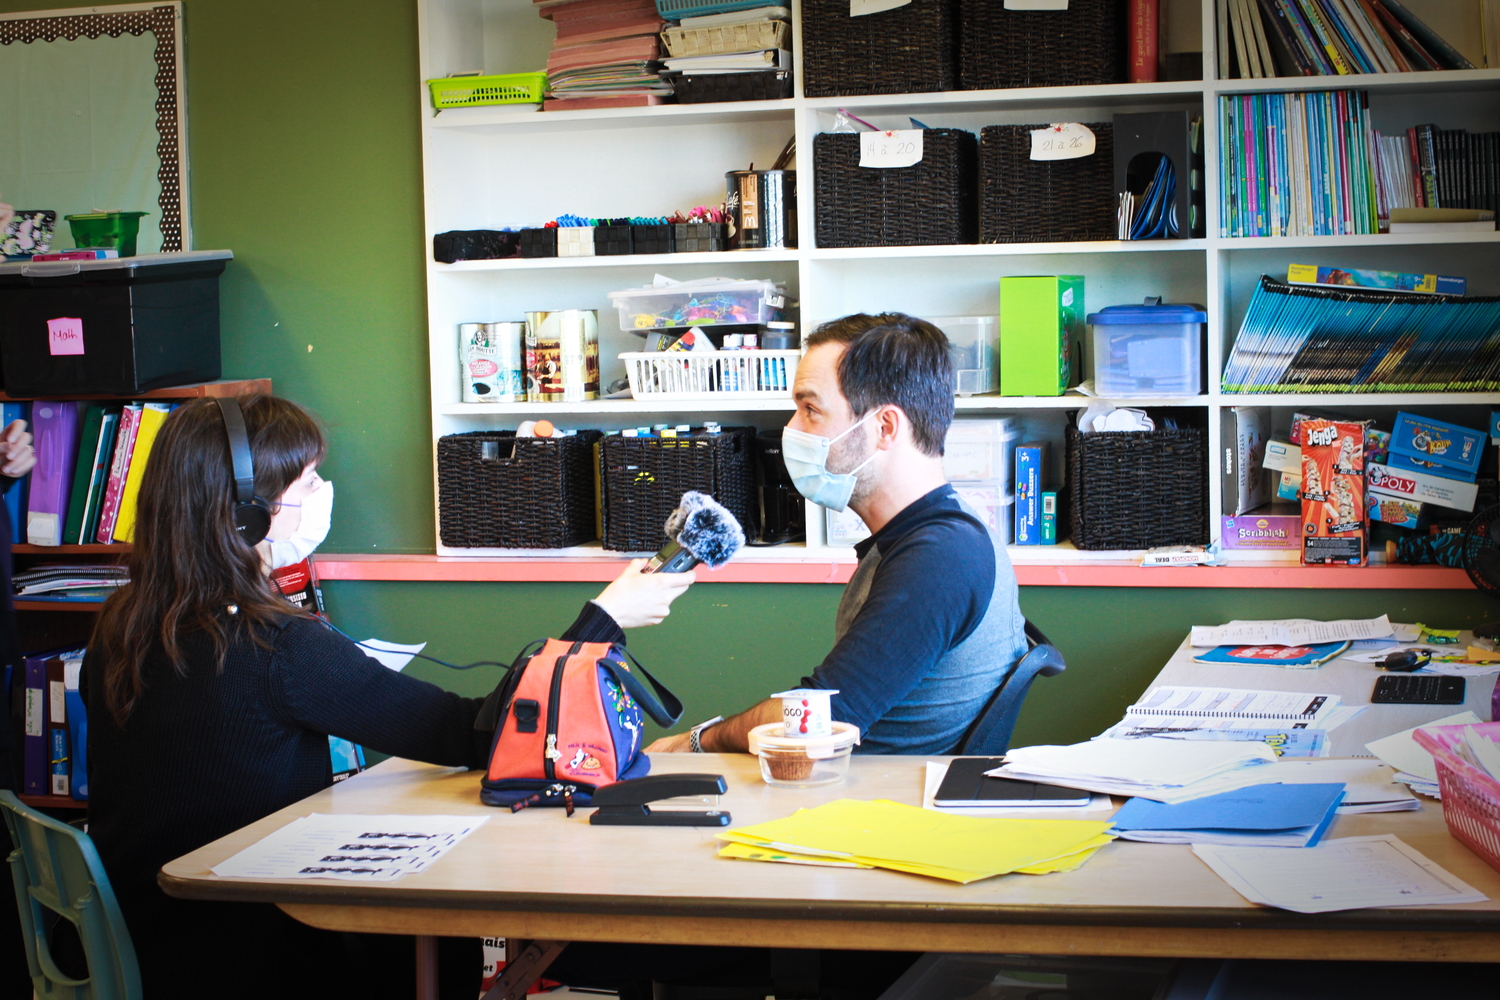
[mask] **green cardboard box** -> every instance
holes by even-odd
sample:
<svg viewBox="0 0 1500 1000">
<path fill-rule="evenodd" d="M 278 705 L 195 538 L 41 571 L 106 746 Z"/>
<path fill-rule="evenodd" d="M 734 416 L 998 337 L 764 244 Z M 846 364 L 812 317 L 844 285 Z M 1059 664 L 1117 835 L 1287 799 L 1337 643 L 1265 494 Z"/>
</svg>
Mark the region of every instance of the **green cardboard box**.
<svg viewBox="0 0 1500 1000">
<path fill-rule="evenodd" d="M 1076 353 L 1081 342 L 1085 314 L 1083 276 L 1019 276 L 1000 278 L 1000 372 L 1001 394 L 1008 396 L 1059 396 L 1075 382 Z"/>
</svg>

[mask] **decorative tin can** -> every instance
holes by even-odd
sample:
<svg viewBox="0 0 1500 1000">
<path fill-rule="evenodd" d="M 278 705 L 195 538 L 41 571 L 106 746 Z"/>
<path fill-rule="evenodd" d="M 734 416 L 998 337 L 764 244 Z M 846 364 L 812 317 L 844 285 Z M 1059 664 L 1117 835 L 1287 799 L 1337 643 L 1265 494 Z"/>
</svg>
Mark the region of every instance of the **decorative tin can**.
<svg viewBox="0 0 1500 1000">
<path fill-rule="evenodd" d="M 525 324 L 520 322 L 499 322 L 495 323 L 465 323 L 459 325 L 462 402 L 513 402 L 526 400 L 523 348 Z"/>
<path fill-rule="evenodd" d="M 528 402 L 574 402 L 597 399 L 599 392 L 599 372 L 597 310 L 561 310 L 548 312 L 537 311 L 526 313 L 526 389 Z"/>
<path fill-rule="evenodd" d="M 787 248 L 796 246 L 796 172 L 791 170 L 733 171 L 726 173 L 726 198 L 729 215 L 729 249 Z"/>
</svg>

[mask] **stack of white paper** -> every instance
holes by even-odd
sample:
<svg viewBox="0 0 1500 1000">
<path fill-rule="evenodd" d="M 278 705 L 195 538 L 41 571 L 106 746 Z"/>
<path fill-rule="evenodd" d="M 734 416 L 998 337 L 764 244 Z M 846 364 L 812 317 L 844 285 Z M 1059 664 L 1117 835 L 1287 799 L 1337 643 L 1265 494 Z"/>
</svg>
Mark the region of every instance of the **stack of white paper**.
<svg viewBox="0 0 1500 1000">
<path fill-rule="evenodd" d="M 1250 901 L 1303 913 L 1316 913 L 1360 908 L 1484 902 L 1487 898 L 1390 834 L 1329 840 L 1315 847 L 1298 850 L 1194 844 L 1193 851 L 1236 891 Z"/>
<path fill-rule="evenodd" d="M 1204 742 L 1145 737 L 1132 740 L 1096 740 L 1068 746 L 1041 746 L 1011 749 L 1003 766 L 988 773 L 1003 777 L 1017 778 L 1125 796 L 1140 796 L 1163 802 L 1180 802 L 1268 781 L 1261 766 L 1277 759 L 1274 751 L 1262 742 Z"/>
<path fill-rule="evenodd" d="M 1395 771 L 1380 761 L 1361 758 L 1339 759 L 1282 759 L 1269 768 L 1267 781 L 1288 784 L 1344 783 L 1346 795 L 1337 812 L 1344 814 L 1418 810 L 1421 806 L 1405 785 L 1397 783 Z"/>
<path fill-rule="evenodd" d="M 316 813 L 297 819 L 211 869 L 218 876 L 264 879 L 325 878 L 358 881 L 387 881 L 423 871 L 487 820 L 488 816 L 421 815 L 333 815 Z"/>
<path fill-rule="evenodd" d="M 1396 770 L 1396 780 L 1406 783 L 1415 791 L 1439 799 L 1436 768 L 1430 753 L 1416 743 L 1412 736 L 1416 729 L 1452 725 L 1477 724 L 1481 721 L 1473 712 L 1467 711 L 1424 724 L 1366 744 L 1368 751 Z"/>
</svg>

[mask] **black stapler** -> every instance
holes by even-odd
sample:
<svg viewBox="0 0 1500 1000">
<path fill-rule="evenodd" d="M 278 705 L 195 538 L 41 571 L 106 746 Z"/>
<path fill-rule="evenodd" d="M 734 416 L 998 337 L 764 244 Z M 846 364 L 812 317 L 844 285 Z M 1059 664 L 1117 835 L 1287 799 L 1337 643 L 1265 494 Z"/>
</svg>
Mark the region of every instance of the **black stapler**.
<svg viewBox="0 0 1500 1000">
<path fill-rule="evenodd" d="M 672 810 L 653 812 L 646 803 L 683 796 L 723 795 L 727 789 L 724 778 L 715 774 L 661 774 L 622 781 L 602 787 L 592 794 L 592 804 L 599 807 L 589 818 L 590 825 L 728 826 L 731 818 L 727 810 L 685 811 Z"/>
</svg>

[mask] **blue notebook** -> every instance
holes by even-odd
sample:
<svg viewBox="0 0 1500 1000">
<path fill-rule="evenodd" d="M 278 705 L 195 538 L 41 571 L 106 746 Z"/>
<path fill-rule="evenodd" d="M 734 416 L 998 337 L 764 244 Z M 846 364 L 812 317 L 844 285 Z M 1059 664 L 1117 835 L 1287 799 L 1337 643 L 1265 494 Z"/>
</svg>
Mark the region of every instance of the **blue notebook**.
<svg viewBox="0 0 1500 1000">
<path fill-rule="evenodd" d="M 1261 784 L 1175 804 L 1167 804 L 1137 797 L 1128 801 L 1114 816 L 1115 833 L 1127 839 L 1161 843 L 1207 843 L 1255 846 L 1314 847 L 1330 825 L 1346 792 L 1343 783 L 1317 784 Z"/>
<path fill-rule="evenodd" d="M 1222 645 L 1193 656 L 1194 662 L 1208 664 L 1252 665 L 1290 667 L 1315 667 L 1342 654 L 1350 647 L 1350 643 L 1346 641 L 1294 646 L 1268 645 Z"/>
</svg>

